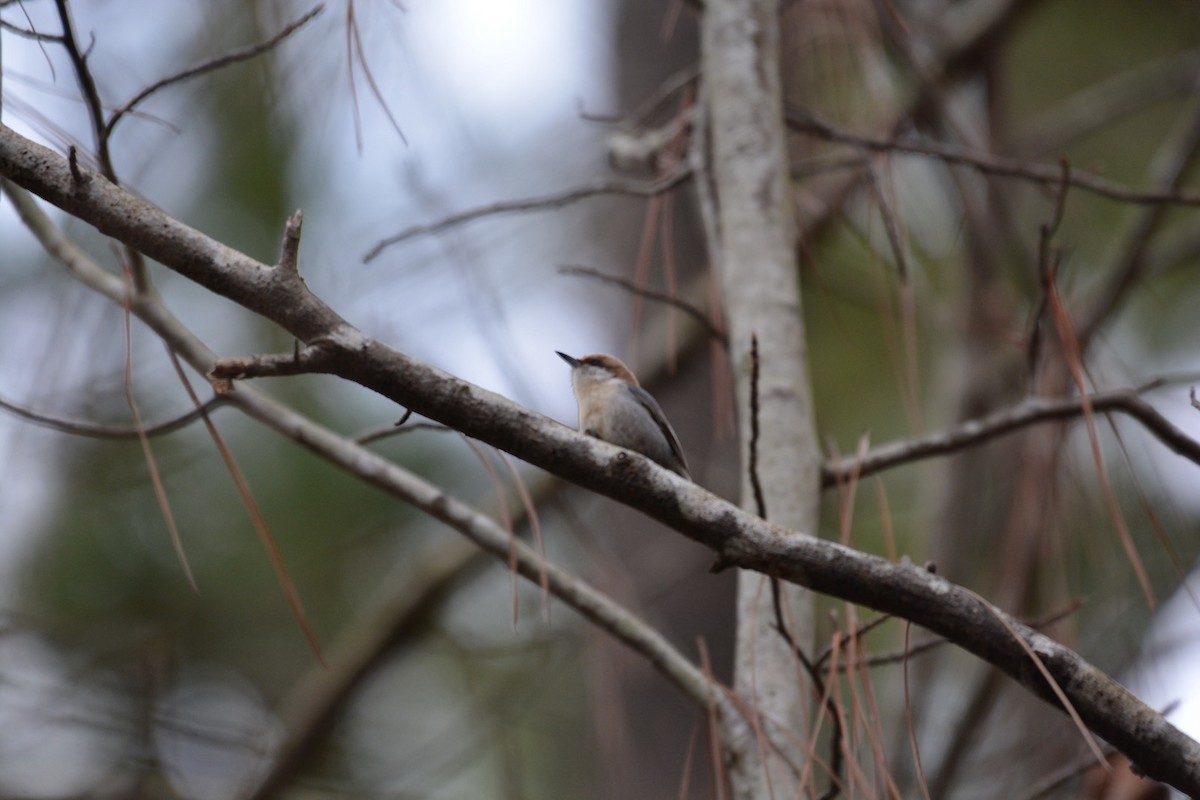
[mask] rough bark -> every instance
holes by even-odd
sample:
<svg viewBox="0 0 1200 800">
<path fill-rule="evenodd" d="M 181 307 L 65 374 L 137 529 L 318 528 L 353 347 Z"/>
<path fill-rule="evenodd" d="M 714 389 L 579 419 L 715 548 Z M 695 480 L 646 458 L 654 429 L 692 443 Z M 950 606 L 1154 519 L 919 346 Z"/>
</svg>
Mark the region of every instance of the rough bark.
<svg viewBox="0 0 1200 800">
<path fill-rule="evenodd" d="M 711 187 L 716 211 L 713 262 L 721 280 L 736 391 L 742 459 L 742 506 L 804 536 L 814 531 L 818 522 L 820 453 L 816 440 L 797 268 L 793 254 L 794 237 L 779 70 L 778 7 L 772 0 L 718 0 L 706 4 L 703 24 L 702 61 L 711 147 Z M 738 624 L 735 686 L 762 714 L 786 724 L 800 742 L 806 740 L 809 686 L 803 685 L 791 645 L 779 634 L 767 577 L 744 571 L 739 575 Z M 730 764 L 733 795 L 742 799 L 797 796 L 800 780 L 773 756 L 762 753 Z M 813 606 L 810 594 L 790 587 L 780 590 L 783 621 L 800 649 L 811 647 Z M 752 337 L 757 337 L 757 365 L 752 358 Z"/>
</svg>

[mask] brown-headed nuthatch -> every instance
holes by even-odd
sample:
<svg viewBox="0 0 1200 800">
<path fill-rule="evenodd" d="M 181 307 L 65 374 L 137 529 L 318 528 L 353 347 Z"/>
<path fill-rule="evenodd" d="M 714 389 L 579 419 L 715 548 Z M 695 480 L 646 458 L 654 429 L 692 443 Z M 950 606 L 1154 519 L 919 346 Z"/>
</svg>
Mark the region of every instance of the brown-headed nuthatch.
<svg viewBox="0 0 1200 800">
<path fill-rule="evenodd" d="M 573 390 L 577 400 L 580 431 L 613 444 L 638 452 L 687 479 L 691 479 L 679 440 L 655 399 L 641 387 L 632 372 L 618 359 L 610 355 L 598 354 L 577 359 L 557 351 L 559 356 L 571 366 Z"/>
</svg>

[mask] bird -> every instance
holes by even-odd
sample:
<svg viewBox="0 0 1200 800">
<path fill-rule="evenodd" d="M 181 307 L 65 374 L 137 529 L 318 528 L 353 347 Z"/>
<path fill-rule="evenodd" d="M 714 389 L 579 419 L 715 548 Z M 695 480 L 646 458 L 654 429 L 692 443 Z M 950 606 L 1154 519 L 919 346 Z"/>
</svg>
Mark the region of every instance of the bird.
<svg viewBox="0 0 1200 800">
<path fill-rule="evenodd" d="M 686 479 L 691 478 L 679 440 L 656 400 L 642 387 L 627 366 L 614 356 L 603 354 L 593 354 L 578 359 L 559 351 L 554 352 L 571 367 L 572 387 L 577 400 L 580 431 L 618 446 L 638 452 Z"/>
</svg>

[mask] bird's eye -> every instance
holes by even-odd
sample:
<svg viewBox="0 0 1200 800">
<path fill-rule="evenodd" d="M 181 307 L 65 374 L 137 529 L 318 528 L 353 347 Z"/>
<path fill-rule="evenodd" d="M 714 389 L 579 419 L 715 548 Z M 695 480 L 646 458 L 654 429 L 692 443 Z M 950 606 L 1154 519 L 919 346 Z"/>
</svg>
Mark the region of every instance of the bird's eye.
<svg viewBox="0 0 1200 800">
<path fill-rule="evenodd" d="M 583 363 L 589 366 L 601 366 L 600 360 L 596 358 L 588 358 L 583 360 L 582 364 Z"/>
</svg>

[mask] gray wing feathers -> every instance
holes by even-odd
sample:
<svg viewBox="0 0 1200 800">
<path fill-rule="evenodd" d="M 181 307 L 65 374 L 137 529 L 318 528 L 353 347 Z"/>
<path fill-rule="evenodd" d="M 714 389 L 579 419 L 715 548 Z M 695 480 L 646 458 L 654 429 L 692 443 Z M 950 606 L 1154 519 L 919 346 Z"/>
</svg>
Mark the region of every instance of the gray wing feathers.
<svg viewBox="0 0 1200 800">
<path fill-rule="evenodd" d="M 673 454 L 686 473 L 688 471 L 687 463 L 677 436 L 672 428 L 666 420 L 666 416 L 653 396 L 639 385 L 630 385 L 633 396 L 649 411 L 661 430 L 668 443 Z"/>
</svg>

